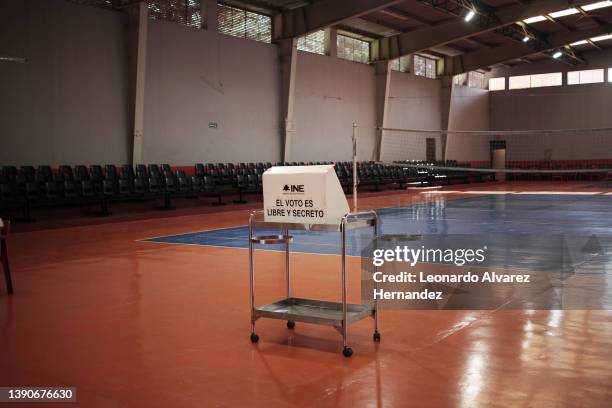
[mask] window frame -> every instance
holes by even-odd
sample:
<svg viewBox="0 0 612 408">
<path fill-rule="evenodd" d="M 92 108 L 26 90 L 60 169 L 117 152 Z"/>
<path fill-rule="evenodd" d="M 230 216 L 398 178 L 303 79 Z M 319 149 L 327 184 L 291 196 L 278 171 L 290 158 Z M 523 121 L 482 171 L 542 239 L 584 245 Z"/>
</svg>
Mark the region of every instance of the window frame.
<svg viewBox="0 0 612 408">
<path fill-rule="evenodd" d="M 541 88 L 546 87 L 563 86 L 563 72 L 552 72 L 550 73 L 534 74 L 530 75 L 530 84 L 531 84 L 530 88 Z M 544 78 L 552 78 L 556 78 L 558 83 L 550 84 L 538 85 L 534 85 L 534 79 L 538 78 L 537 79 L 543 82 L 547 80 Z"/>
<path fill-rule="evenodd" d="M 403 56 L 392 60 L 391 65 L 391 69 L 394 71 L 398 72 L 409 73 L 411 70 L 411 59 L 409 55 L 405 56 Z"/>
<path fill-rule="evenodd" d="M 298 51 L 308 52 L 309 53 L 319 55 L 329 55 L 329 46 L 330 38 L 329 29 L 322 29 L 313 32 L 309 34 L 299 37 L 297 43 L 297 47 Z M 312 49 L 307 49 L 309 48 L 308 44 L 316 44 L 320 41 L 315 37 L 322 34 L 323 37 L 321 43 L 322 48 L 320 53 L 315 49 L 313 49 L 317 47 L 309 47 Z"/>
<path fill-rule="evenodd" d="M 371 43 L 368 41 L 356 38 L 345 34 L 337 33 L 336 36 L 336 57 L 340 59 L 358 63 L 368 64 L 370 63 Z M 341 49 L 346 51 L 347 47 L 341 47 L 340 41 L 347 41 L 348 39 L 349 42 L 353 41 L 357 44 L 361 43 L 367 45 L 366 60 L 357 59 L 355 58 L 356 52 L 355 48 L 353 46 L 350 53 L 351 58 L 348 58 L 347 55 L 341 54 Z M 341 40 L 342 38 L 347 40 Z"/>
<path fill-rule="evenodd" d="M 488 90 L 492 92 L 503 91 L 505 91 L 507 87 L 506 81 L 506 77 L 497 77 L 493 78 L 489 78 L 488 81 Z M 492 89 L 491 88 L 492 83 L 500 83 L 501 81 L 502 85 L 503 86 Z"/>
<path fill-rule="evenodd" d="M 206 18 L 206 7 L 202 4 L 202 0 L 163 0 L 163 2 L 156 0 L 150 0 L 146 3 L 148 19 L 155 21 L 162 21 L 174 23 L 182 25 L 186 27 L 197 29 L 207 29 Z M 193 22 L 195 14 L 198 14 L 197 22 Z M 189 3 L 193 1 L 193 6 Z"/>
<path fill-rule="evenodd" d="M 217 31 L 219 34 L 228 35 L 233 37 L 242 38 L 263 43 L 271 44 L 272 40 L 273 23 L 271 17 L 265 14 L 255 12 L 242 8 L 226 4 L 218 3 L 217 6 Z M 241 12 L 243 22 L 230 27 L 229 25 L 223 24 L 219 21 L 221 17 L 223 9 L 227 9 Z M 254 17 L 267 20 L 267 34 L 264 29 L 263 36 L 261 32 L 249 30 L 249 19 Z M 230 29 L 223 31 L 225 26 L 232 29 Z M 241 24 L 245 27 L 240 27 Z M 258 36 L 262 36 L 259 39 Z"/>
<path fill-rule="evenodd" d="M 551 72 L 548 73 L 524 75 L 512 76 L 508 77 L 508 90 L 526 89 L 539 88 L 550 87 L 563 86 L 563 72 Z M 534 84 L 534 80 L 536 79 L 540 81 L 546 82 L 545 77 L 553 77 L 557 80 L 552 84 Z M 528 78 L 528 86 L 519 86 L 513 85 L 513 82 L 521 81 L 525 78 Z"/>
<path fill-rule="evenodd" d="M 584 70 L 568 71 L 566 80 L 568 86 L 583 85 L 590 84 L 605 83 L 606 81 L 604 68 L 593 68 L 595 69 Z M 596 80 L 590 80 L 586 78 L 587 74 L 601 73 L 601 79 L 597 78 Z M 575 83 L 572 78 L 575 74 L 577 76 L 577 80 Z M 585 77 L 583 81 L 583 76 Z"/>
<path fill-rule="evenodd" d="M 438 60 L 422 55 L 414 54 L 413 58 L 413 62 L 412 66 L 413 66 L 412 72 L 414 75 L 430 79 L 437 79 L 437 68 Z M 432 62 L 434 67 L 433 72 L 433 76 L 428 75 L 429 70 L 428 69 L 428 62 Z M 420 67 L 419 59 L 422 59 L 422 67 Z"/>
<path fill-rule="evenodd" d="M 471 88 L 483 89 L 487 89 L 488 85 L 485 74 L 481 72 L 477 71 L 469 71 L 467 74 L 467 86 Z"/>
</svg>

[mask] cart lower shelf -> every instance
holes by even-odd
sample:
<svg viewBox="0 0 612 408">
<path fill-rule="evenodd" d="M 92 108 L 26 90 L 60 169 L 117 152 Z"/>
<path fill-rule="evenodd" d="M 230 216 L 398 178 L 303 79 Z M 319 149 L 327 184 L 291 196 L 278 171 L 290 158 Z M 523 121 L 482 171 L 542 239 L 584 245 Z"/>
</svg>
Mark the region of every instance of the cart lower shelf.
<svg viewBox="0 0 612 408">
<path fill-rule="evenodd" d="M 300 322 L 328 325 L 338 327 L 342 327 L 342 303 L 290 297 L 274 303 L 254 308 L 254 317 L 257 318 L 261 317 Z M 347 325 L 372 315 L 374 310 L 372 305 L 362 304 L 347 304 Z"/>
</svg>

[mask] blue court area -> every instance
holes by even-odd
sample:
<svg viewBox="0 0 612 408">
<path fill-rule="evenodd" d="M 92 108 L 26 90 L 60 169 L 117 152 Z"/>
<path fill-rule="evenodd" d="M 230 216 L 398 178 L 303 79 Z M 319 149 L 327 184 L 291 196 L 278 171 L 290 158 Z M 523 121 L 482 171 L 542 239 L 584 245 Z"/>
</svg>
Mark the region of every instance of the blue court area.
<svg viewBox="0 0 612 408">
<path fill-rule="evenodd" d="M 605 255 L 604 263 L 609 263 L 607 250 L 612 244 L 612 196 L 598 195 L 590 196 L 568 195 L 489 195 L 450 200 L 442 198 L 430 202 L 407 206 L 378 209 L 379 221 L 379 234 L 386 235 L 412 234 L 426 237 L 412 242 L 412 246 L 426 246 L 475 248 L 487 244 L 490 248 L 490 264 L 512 267 L 544 268 L 572 257 L 573 263 L 584 262 L 584 255 Z M 147 239 L 148 242 L 239 248 L 248 248 L 248 230 L 246 226 L 206 231 Z M 293 231 L 294 241 L 291 245 L 291 251 L 318 254 L 340 254 L 340 234 L 332 232 L 313 232 Z M 347 253 L 353 256 L 361 256 L 363 251 L 371 242 L 371 230 L 365 229 L 348 232 Z M 279 234 L 273 230 L 257 230 L 258 235 Z M 282 246 L 265 246 L 269 250 L 283 250 Z"/>
</svg>

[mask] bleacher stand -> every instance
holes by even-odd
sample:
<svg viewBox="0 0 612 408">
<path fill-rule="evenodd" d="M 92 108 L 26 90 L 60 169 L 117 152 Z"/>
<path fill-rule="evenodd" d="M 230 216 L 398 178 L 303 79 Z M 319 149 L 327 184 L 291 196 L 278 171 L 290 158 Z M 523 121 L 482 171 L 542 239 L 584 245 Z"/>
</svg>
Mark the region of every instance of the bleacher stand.
<svg viewBox="0 0 612 408">
<path fill-rule="evenodd" d="M 215 198 L 211 205 L 224 205 L 224 196 L 236 196 L 235 203 L 246 203 L 249 196 L 263 194 L 262 176 L 265 170 L 273 166 L 286 166 L 324 164 L 334 164 L 336 173 L 345 192 L 350 193 L 353 185 L 353 162 L 313 162 L 259 163 L 198 163 L 192 168 L 174 168 L 168 164 L 131 165 L 127 164 L 120 167 L 112 164 L 103 165 L 75 166 L 63 165 L 55 170 L 48 165 L 34 166 L 2 166 L 0 172 L 0 215 L 21 210 L 25 221 L 33 221 L 31 214 L 33 208 L 53 206 L 69 206 L 98 205 L 100 210 L 97 214 L 109 215 L 111 203 L 118 202 L 152 200 L 162 200 L 163 205 L 155 208 L 173 209 L 172 199 L 180 197 L 199 198 Z M 395 163 L 391 165 L 372 162 L 358 162 L 358 185 L 361 190 L 378 191 L 385 189 L 404 189 L 409 186 L 423 186 L 460 184 L 493 180 L 493 174 L 471 171 L 432 170 L 426 166 L 451 167 L 469 167 L 469 163 L 445 162 L 408 161 Z M 587 174 L 577 176 L 565 175 L 563 180 L 592 179 L 601 173 Z M 523 179 L 524 175 L 516 174 L 513 179 Z M 573 168 L 582 168 L 576 162 Z"/>
</svg>

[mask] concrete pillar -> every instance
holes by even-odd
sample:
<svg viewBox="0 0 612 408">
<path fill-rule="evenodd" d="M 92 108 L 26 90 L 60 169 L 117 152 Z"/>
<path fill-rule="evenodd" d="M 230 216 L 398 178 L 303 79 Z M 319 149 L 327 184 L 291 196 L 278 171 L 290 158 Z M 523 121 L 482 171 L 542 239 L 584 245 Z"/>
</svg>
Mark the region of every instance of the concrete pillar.
<svg viewBox="0 0 612 408">
<path fill-rule="evenodd" d="M 450 130 L 449 128 L 450 120 L 452 96 L 454 84 L 453 80 L 453 76 L 442 76 L 441 79 L 442 83 L 441 92 L 441 130 L 446 131 Z M 441 151 L 440 156 L 440 160 L 446 160 L 447 141 L 448 137 L 447 133 L 442 133 L 440 136 Z"/>
<path fill-rule="evenodd" d="M 217 5 L 217 0 L 205 0 L 202 3 L 205 8 L 206 18 L 206 29 L 211 32 L 218 32 Z"/>
<path fill-rule="evenodd" d="M 132 164 L 141 164 L 143 160 L 142 154 L 142 150 L 144 134 L 144 109 L 145 87 L 146 68 L 148 25 L 148 11 L 146 2 L 141 2 L 134 5 L 129 11 L 129 35 L 130 39 L 129 43 L 131 59 L 131 74 L 133 114 Z"/>
<path fill-rule="evenodd" d="M 381 61 L 376 63 L 375 62 L 376 104 L 376 126 L 379 128 L 376 132 L 376 145 L 372 160 L 381 161 L 383 156 L 382 145 L 384 131 L 380 129 L 386 127 L 387 117 L 387 108 L 389 96 L 391 76 L 391 61 Z"/>
<path fill-rule="evenodd" d="M 330 29 L 326 30 L 327 36 L 327 47 L 326 54 L 330 56 L 330 57 L 337 58 L 337 30 L 334 28 L 328 28 Z"/>
<path fill-rule="evenodd" d="M 297 60 L 297 38 L 278 41 L 279 50 L 281 79 L 281 126 L 283 153 L 282 161 L 293 161 L 292 146 L 292 142 L 295 134 L 294 111 L 295 87 L 295 80 Z"/>
</svg>

